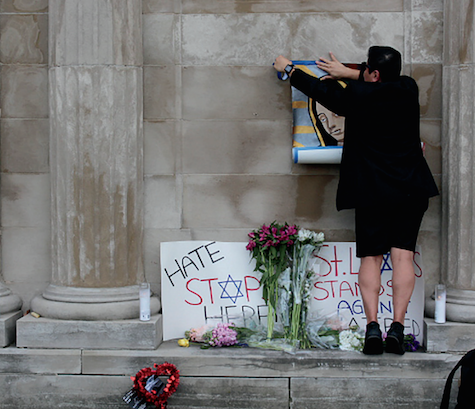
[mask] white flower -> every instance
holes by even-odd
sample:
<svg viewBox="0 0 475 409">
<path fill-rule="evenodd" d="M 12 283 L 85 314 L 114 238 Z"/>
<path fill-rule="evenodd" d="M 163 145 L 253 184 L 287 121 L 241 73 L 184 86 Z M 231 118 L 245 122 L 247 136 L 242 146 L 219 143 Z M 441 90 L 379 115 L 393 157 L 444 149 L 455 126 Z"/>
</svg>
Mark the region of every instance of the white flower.
<svg viewBox="0 0 475 409">
<path fill-rule="evenodd" d="M 360 351 L 363 343 L 363 337 L 356 333 L 350 330 L 345 330 L 340 333 L 339 337 L 340 341 L 340 350 L 351 351 L 355 350 Z"/>
<path fill-rule="evenodd" d="M 319 232 L 321 233 L 315 233 L 313 239 L 316 243 L 323 243 L 325 238 L 323 232 Z"/>
<path fill-rule="evenodd" d="M 298 240 L 302 242 L 312 238 L 313 232 L 309 230 L 304 229 L 300 229 L 298 233 Z"/>
</svg>

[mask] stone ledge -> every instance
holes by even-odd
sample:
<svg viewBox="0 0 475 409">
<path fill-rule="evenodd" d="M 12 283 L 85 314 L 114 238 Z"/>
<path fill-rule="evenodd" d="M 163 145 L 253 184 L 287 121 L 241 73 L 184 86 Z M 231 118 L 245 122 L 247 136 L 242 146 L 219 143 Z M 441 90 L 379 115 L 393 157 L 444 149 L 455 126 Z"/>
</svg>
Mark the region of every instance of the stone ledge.
<svg viewBox="0 0 475 409">
<path fill-rule="evenodd" d="M 165 341 L 156 351 L 127 351 L 87 350 L 83 351 L 83 374 L 94 374 L 130 375 L 132 371 L 166 361 L 178 366 L 183 376 L 222 376 L 249 377 L 311 377 L 388 378 L 415 378 L 444 379 L 460 358 L 460 355 L 446 354 L 409 353 L 402 356 L 386 353 L 380 356 L 367 356 L 361 353 L 336 350 L 322 350 L 300 351 L 294 354 L 254 348 L 219 348 L 203 350 L 194 345 L 188 348 L 179 347 L 176 341 Z"/>
<path fill-rule="evenodd" d="M 25 348 L 70 349 L 90 349 L 155 350 L 162 341 L 162 314 L 153 315 L 150 321 L 142 322 L 137 319 L 129 320 L 101 321 L 74 321 L 43 318 L 34 318 L 30 314 L 17 321 L 17 346 Z"/>
<path fill-rule="evenodd" d="M 69 350 L 63 349 L 59 350 L 33 349 L 25 349 L 12 346 L 6 348 L 0 349 L 0 373 L 17 374 L 81 374 L 81 350 Z"/>
<path fill-rule="evenodd" d="M 443 324 L 437 324 L 432 318 L 424 318 L 424 337 L 426 350 L 429 352 L 449 352 L 464 353 L 475 348 L 475 324 L 468 323 L 450 322 L 448 321 Z"/>
<path fill-rule="evenodd" d="M 9 345 L 15 342 L 16 334 L 16 323 L 23 315 L 22 311 L 14 311 L 16 312 L 2 313 L 0 316 L 0 347 L 4 347 Z"/>
<path fill-rule="evenodd" d="M 366 356 L 360 353 L 335 350 L 299 351 L 295 354 L 252 348 L 220 348 L 203 350 L 196 346 L 181 349 L 174 340 L 163 343 L 156 350 L 67 350 L 27 349 L 11 347 L 0 350 L 0 389 L 3 393 L 0 409 L 17 409 L 33 406 L 38 409 L 57 407 L 103 409 L 120 409 L 125 407 L 120 397 L 133 385 L 130 379 L 139 369 L 168 361 L 177 365 L 181 376 L 178 392 L 170 398 L 169 409 L 223 409 L 227 408 L 240 409 L 352 409 L 356 407 L 379 409 L 383 406 L 395 409 L 432 409 L 439 406 L 446 377 L 460 358 L 459 354 L 408 353 L 403 356 L 384 354 L 380 356 Z M 457 376 L 452 389 L 452 404 L 457 392 Z"/>
</svg>

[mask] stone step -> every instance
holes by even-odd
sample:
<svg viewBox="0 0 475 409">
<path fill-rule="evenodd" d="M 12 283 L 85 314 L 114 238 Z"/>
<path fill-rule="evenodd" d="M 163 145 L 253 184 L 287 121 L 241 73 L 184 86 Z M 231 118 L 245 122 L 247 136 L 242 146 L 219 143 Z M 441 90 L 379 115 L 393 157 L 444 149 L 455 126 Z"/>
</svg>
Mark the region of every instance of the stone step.
<svg viewBox="0 0 475 409">
<path fill-rule="evenodd" d="M 420 409 L 439 408 L 446 377 L 462 354 L 407 353 L 403 356 L 384 354 L 380 356 L 366 356 L 361 353 L 332 350 L 299 351 L 295 354 L 252 348 L 217 348 L 204 350 L 194 345 L 188 348 L 179 347 L 175 341 L 167 341 L 154 350 L 52 349 L 27 349 L 12 347 L 0 349 L 0 389 L 3 393 L 0 409 L 34 407 L 39 409 L 55 407 L 80 408 L 127 408 L 121 398 L 132 385 L 130 377 L 142 368 L 165 362 L 174 363 L 180 371 L 181 381 L 177 393 L 170 398 L 168 409 L 199 408 L 274 409 L 379 408 L 383 407 Z M 458 383 L 454 381 L 452 403 L 454 408 Z"/>
</svg>

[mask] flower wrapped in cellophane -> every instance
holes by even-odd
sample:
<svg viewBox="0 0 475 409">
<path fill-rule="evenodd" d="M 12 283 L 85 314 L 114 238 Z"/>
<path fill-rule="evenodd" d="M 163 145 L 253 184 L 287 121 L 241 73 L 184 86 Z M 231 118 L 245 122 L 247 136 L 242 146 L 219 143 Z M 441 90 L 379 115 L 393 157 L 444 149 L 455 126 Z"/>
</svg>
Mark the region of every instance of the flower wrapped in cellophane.
<svg viewBox="0 0 475 409">
<path fill-rule="evenodd" d="M 314 272 L 313 267 L 316 259 L 316 255 L 323 244 L 324 240 L 324 234 L 304 229 L 300 229 L 296 239 L 291 248 L 292 249 L 289 261 L 290 266 L 284 271 L 279 280 L 279 300 L 278 309 L 280 318 L 284 327 L 285 337 L 290 340 L 298 341 L 301 349 L 306 349 L 311 348 L 312 344 L 307 335 L 307 322 L 308 302 L 310 298 L 310 293 L 314 277 Z"/>
<path fill-rule="evenodd" d="M 249 242 L 246 247 L 250 252 L 256 263 L 255 271 L 259 271 L 262 275 L 260 281 L 263 293 L 263 297 L 268 307 L 267 324 L 267 338 L 271 339 L 273 334 L 274 326 L 276 319 L 276 309 L 279 301 L 278 280 L 282 273 L 289 266 L 290 250 L 298 237 L 298 228 L 296 225 L 280 224 L 274 222 L 269 225 L 264 225 L 260 228 L 249 233 Z"/>
</svg>

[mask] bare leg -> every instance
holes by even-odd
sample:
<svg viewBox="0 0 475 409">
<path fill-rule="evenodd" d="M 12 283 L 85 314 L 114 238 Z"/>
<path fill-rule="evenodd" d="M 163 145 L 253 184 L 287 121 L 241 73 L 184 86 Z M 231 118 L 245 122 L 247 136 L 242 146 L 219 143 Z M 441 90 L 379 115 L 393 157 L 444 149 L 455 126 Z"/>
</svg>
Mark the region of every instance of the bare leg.
<svg viewBox="0 0 475 409">
<path fill-rule="evenodd" d="M 392 285 L 393 295 L 394 321 L 404 325 L 405 316 L 409 302 L 415 286 L 415 279 L 413 263 L 413 257 L 414 253 L 412 251 L 396 248 L 391 248 L 391 258 L 393 269 Z"/>
<path fill-rule="evenodd" d="M 377 321 L 377 316 L 379 299 L 379 295 L 381 283 L 381 265 L 383 258 L 382 254 L 377 256 L 370 256 L 362 257 L 358 277 L 359 287 L 361 291 L 367 323 L 374 321 Z"/>
</svg>

